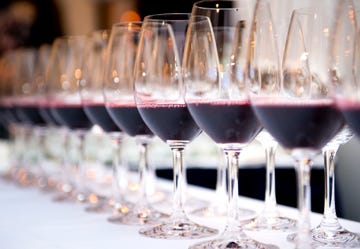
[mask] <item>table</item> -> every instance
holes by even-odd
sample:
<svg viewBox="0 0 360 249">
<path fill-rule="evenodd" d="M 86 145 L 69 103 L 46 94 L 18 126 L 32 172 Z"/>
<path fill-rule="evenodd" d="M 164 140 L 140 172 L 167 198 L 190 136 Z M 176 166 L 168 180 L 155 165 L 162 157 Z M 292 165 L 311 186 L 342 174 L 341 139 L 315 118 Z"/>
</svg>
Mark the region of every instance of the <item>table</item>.
<svg viewBox="0 0 360 249">
<path fill-rule="evenodd" d="M 84 212 L 84 204 L 66 203 L 57 203 L 52 201 L 51 195 L 30 187 L 25 188 L 18 186 L 13 183 L 0 180 L 0 249 L 101 249 L 154 248 L 170 248 L 175 249 L 186 248 L 196 242 L 204 240 L 166 240 L 146 238 L 138 234 L 139 227 L 110 224 L 106 219 L 110 214 L 96 214 Z M 280 248 L 294 248 L 293 244 L 286 241 L 287 233 L 279 232 L 247 232 L 250 236 L 263 242 L 275 244 Z M 189 190 L 194 196 L 209 200 L 214 194 L 212 190 L 191 186 Z M 263 202 L 240 196 L 240 206 L 254 209 L 260 212 Z M 217 228 L 221 231 L 224 224 L 224 219 L 214 218 L 201 218 L 191 217 L 197 221 Z M 351 231 L 360 233 L 360 223 L 347 220 L 341 220 L 342 224 Z M 281 206 L 280 210 L 285 214 L 297 218 L 297 209 Z M 159 186 L 168 190 L 171 190 L 171 182 L 161 180 Z M 322 217 L 318 214 L 312 214 L 312 223 L 316 226 Z"/>
</svg>

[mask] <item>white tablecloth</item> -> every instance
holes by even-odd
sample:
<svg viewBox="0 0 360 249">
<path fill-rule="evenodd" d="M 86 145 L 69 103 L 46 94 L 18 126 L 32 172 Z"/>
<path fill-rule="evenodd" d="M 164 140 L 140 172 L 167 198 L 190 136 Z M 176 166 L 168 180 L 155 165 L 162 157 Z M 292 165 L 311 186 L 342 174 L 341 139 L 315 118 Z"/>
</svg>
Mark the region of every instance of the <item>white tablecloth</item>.
<svg viewBox="0 0 360 249">
<path fill-rule="evenodd" d="M 186 248 L 199 240 L 166 240 L 146 238 L 138 234 L 139 227 L 111 224 L 105 219 L 111 214 L 96 214 L 85 212 L 83 204 L 67 203 L 57 203 L 52 201 L 52 196 L 44 193 L 34 188 L 25 188 L 0 180 L 0 249 L 110 249 L 143 248 L 170 248 L 175 249 Z M 250 236 L 261 241 L 274 244 L 282 248 L 293 248 L 292 244 L 286 241 L 287 233 L 279 232 L 247 232 Z M 240 202 L 242 207 L 253 208 L 259 212 L 262 207 L 262 202 L 241 197 Z M 194 218 L 199 222 L 222 229 L 225 219 L 203 218 Z M 205 189 L 191 187 L 190 191 L 196 196 L 206 199 L 211 198 L 215 192 Z M 341 219 L 342 224 L 352 231 L 360 233 L 360 223 Z M 283 213 L 292 217 L 297 217 L 296 209 L 285 207 L 280 207 Z M 315 226 L 322 216 L 316 214 L 312 214 L 312 221 Z M 167 182 L 162 184 L 170 190 L 172 185 Z"/>
</svg>

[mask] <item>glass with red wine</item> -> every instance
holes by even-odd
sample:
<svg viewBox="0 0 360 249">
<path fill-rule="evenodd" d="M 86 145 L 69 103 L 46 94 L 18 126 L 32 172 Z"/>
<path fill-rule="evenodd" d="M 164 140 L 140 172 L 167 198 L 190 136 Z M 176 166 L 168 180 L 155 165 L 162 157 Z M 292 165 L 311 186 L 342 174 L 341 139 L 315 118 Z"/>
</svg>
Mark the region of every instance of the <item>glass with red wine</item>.
<svg viewBox="0 0 360 249">
<path fill-rule="evenodd" d="M 135 96 L 136 104 L 140 114 L 144 121 L 152 131 L 156 135 L 170 147 L 173 155 L 174 191 L 172 212 L 169 218 L 156 225 L 140 229 L 140 234 L 148 237 L 166 239 L 191 239 L 211 236 L 217 233 L 217 230 L 195 223 L 188 218 L 184 209 L 184 193 L 183 195 L 184 179 L 183 173 L 184 161 L 183 155 L 187 144 L 197 137 L 201 131 L 191 116 L 184 101 L 183 94 L 183 87 L 181 67 L 181 59 L 180 55 L 183 51 L 179 50 L 184 46 L 182 39 L 184 34 L 183 26 L 178 30 L 179 26 L 170 24 L 166 20 L 162 21 L 145 21 L 142 26 L 141 34 L 136 59 L 134 77 Z M 177 40 L 177 32 L 180 32 L 179 40 Z"/>
<path fill-rule="evenodd" d="M 46 187 L 44 171 L 41 166 L 41 159 L 44 149 L 41 142 L 43 139 L 44 128 L 46 124 L 38 110 L 36 94 L 35 73 L 37 65 L 39 61 L 39 53 L 38 49 L 32 48 L 20 48 L 15 51 L 15 69 L 16 71 L 14 81 L 13 91 L 15 114 L 20 122 L 24 136 L 24 142 L 29 149 L 24 150 L 22 164 L 26 172 L 21 176 L 24 183 L 27 177 L 31 184 L 41 187 Z"/>
<path fill-rule="evenodd" d="M 150 165 L 148 161 L 148 148 L 154 136 L 152 132 L 145 123 L 141 117 L 136 106 L 134 98 L 134 89 L 133 80 L 134 64 L 139 41 L 142 22 L 125 22 L 119 23 L 113 25 L 110 36 L 106 54 L 103 88 L 106 108 L 110 116 L 118 127 L 128 135 L 134 138 L 139 148 L 139 186 L 137 200 L 133 207 L 129 208 L 125 208 L 121 206 L 113 210 L 113 216 L 109 217 L 108 221 L 119 224 L 137 225 L 152 224 L 158 223 L 163 218 L 168 216 L 155 209 L 149 201 L 149 193 L 148 188 L 151 184 L 152 178 Z"/>
<path fill-rule="evenodd" d="M 85 167 L 83 159 L 84 147 L 84 139 L 86 134 L 93 125 L 84 112 L 79 92 L 79 85 L 81 85 L 82 75 L 82 68 L 83 52 L 86 36 L 67 36 L 56 38 L 53 44 L 46 75 L 46 84 L 48 84 L 48 98 L 51 115 L 56 121 L 60 125 L 65 128 L 65 149 L 63 166 L 68 178 L 69 182 L 64 182 L 63 196 L 57 196 L 55 200 L 72 200 L 83 203 L 88 202 L 89 191 L 86 187 Z M 76 138 L 77 151 L 75 161 L 70 163 L 71 134 Z"/>
<path fill-rule="evenodd" d="M 264 82 L 269 81 L 269 85 L 280 81 L 280 74 L 276 73 L 280 70 L 280 65 L 278 44 L 278 40 L 276 36 L 274 24 L 272 15 L 270 5 L 267 1 L 258 1 L 255 8 L 254 14 L 249 37 L 249 45 L 250 51 L 247 57 L 252 64 L 262 64 L 262 70 L 268 72 L 269 79 L 265 77 L 263 81 L 260 75 L 259 81 Z M 260 214 L 250 221 L 245 227 L 248 230 L 277 230 L 286 232 L 296 229 L 296 220 L 281 214 L 277 207 L 275 184 L 275 158 L 278 142 L 264 128 L 261 133 L 257 136 L 257 140 L 261 143 L 265 150 L 266 166 L 266 183 L 264 207 Z M 242 60 L 242 56 L 235 53 L 242 52 L 238 42 L 234 42 L 235 54 L 234 72 L 232 75 L 235 79 L 239 79 L 236 72 L 240 70 L 238 60 Z"/>
<path fill-rule="evenodd" d="M 85 210 L 91 212 L 111 212 L 115 207 L 120 206 L 129 208 L 129 204 L 125 203 L 124 196 L 128 183 L 127 178 L 128 170 L 122 156 L 121 149 L 121 145 L 124 134 L 111 118 L 105 106 L 105 101 L 103 93 L 104 74 L 106 54 L 106 50 L 108 43 L 110 34 L 110 30 L 99 30 L 91 33 L 87 39 L 84 52 L 83 69 L 82 83 L 80 87 L 80 94 L 85 113 L 93 124 L 101 127 L 104 133 L 108 135 L 113 140 L 113 151 L 112 172 L 113 178 L 112 183 L 111 197 L 107 198 L 107 184 L 101 172 L 105 172 L 105 168 L 98 170 L 96 184 L 92 184 L 92 190 L 97 197 L 97 201 L 89 205 Z"/>
<path fill-rule="evenodd" d="M 268 50 L 266 46 L 253 46 L 249 49 L 246 68 L 250 100 L 255 113 L 259 120 L 267 131 L 285 148 L 290 152 L 295 162 L 298 182 L 298 200 L 299 216 L 297 224 L 296 248 L 312 248 L 316 243 L 311 239 L 310 224 L 311 201 L 310 173 L 314 157 L 320 153 L 322 148 L 344 127 L 345 122 L 332 97 L 332 88 L 328 73 L 329 69 L 329 38 L 332 31 L 331 18 L 327 18 L 326 9 L 313 8 L 294 10 L 292 16 L 288 31 L 281 72 L 270 66 L 269 61 L 264 59 Z M 250 44 L 261 44 L 260 37 Z M 281 75 L 281 81 L 274 80 L 275 75 Z"/>
<path fill-rule="evenodd" d="M 195 3 L 192 8 L 191 16 L 206 16 L 210 19 L 212 26 L 217 49 L 220 66 L 220 78 L 226 85 L 229 78 L 230 66 L 233 42 L 235 38 L 236 28 L 240 19 L 244 24 L 244 16 L 251 18 L 252 13 L 255 2 L 245 0 L 235 1 L 229 0 L 225 1 L 209 0 L 204 0 Z M 255 217 L 255 211 L 251 209 L 239 206 L 239 218 L 244 219 Z M 204 209 L 195 210 L 193 214 L 200 216 L 205 216 L 213 211 L 212 205 Z M 221 213 L 218 212 L 214 215 L 227 216 L 227 201 L 221 203 L 223 212 Z M 226 165 L 223 170 L 226 172 Z M 226 191 L 225 195 L 229 195 Z"/>
<path fill-rule="evenodd" d="M 242 213 L 238 204 L 238 172 L 240 155 L 244 147 L 250 143 L 258 134 L 262 128 L 251 108 L 245 86 L 245 82 L 233 81 L 231 76 L 232 68 L 230 63 L 232 43 L 221 43 L 227 39 L 221 39 L 222 35 L 214 33 L 211 19 L 207 17 L 194 15 L 191 19 L 188 30 L 183 62 L 183 67 L 186 103 L 192 116 L 201 129 L 221 148 L 226 159 L 228 174 L 228 210 L 227 221 L 224 229 L 220 235 L 212 239 L 200 242 L 191 246 L 190 248 L 272 248 L 276 247 L 252 239 L 243 231 Z M 242 42 L 242 47 L 247 44 L 247 37 L 243 34 L 245 26 L 251 23 L 251 17 L 247 15 L 248 8 L 244 6 L 239 6 L 237 2 L 231 1 L 222 2 L 218 1 L 204 1 L 197 4 L 206 3 L 208 9 L 219 10 L 220 15 L 225 15 L 223 11 L 227 8 L 228 16 L 239 17 L 237 26 L 227 26 L 222 28 L 232 28 L 234 40 Z M 227 57 L 219 54 L 219 43 L 223 52 L 228 49 L 230 44 L 230 52 Z"/>
<path fill-rule="evenodd" d="M 19 177 L 23 176 L 27 185 L 29 182 L 26 177 L 26 175 L 23 166 L 23 160 L 25 139 L 25 135 L 23 127 L 20 120 L 17 116 L 15 109 L 15 102 L 14 91 L 13 89 L 15 85 L 15 76 L 17 72 L 16 67 L 16 51 L 8 51 L 1 56 L 0 69 L 1 99 L 0 97 L 1 119 L 2 125 L 8 130 L 10 138 L 11 157 L 10 158 L 10 167 L 7 178 L 16 181 L 20 179 Z"/>
<path fill-rule="evenodd" d="M 342 247 L 351 248 L 360 247 L 360 235 L 352 232 L 343 227 L 337 217 L 335 205 L 335 159 L 336 153 L 340 145 L 345 143 L 350 140 L 353 135 L 359 136 L 360 102 L 358 97 L 359 92 L 360 44 L 360 34 L 359 30 L 360 12 L 355 10 L 355 6 L 352 1 L 346 0 L 338 3 L 336 10 L 333 34 L 330 46 L 330 78 L 333 84 L 335 100 L 338 107 L 342 113 L 348 125 L 323 149 L 325 164 L 325 174 L 326 178 L 325 187 L 324 213 L 321 222 L 312 231 L 312 235 L 313 239 L 327 245 L 334 246 L 342 245 Z"/>
</svg>

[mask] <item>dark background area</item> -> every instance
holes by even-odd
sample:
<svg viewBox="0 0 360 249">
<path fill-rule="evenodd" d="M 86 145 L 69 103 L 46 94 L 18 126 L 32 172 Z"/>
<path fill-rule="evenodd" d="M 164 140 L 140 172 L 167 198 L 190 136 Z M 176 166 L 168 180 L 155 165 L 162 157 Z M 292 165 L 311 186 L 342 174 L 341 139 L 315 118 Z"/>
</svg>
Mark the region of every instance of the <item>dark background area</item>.
<svg viewBox="0 0 360 249">
<path fill-rule="evenodd" d="M 244 168 L 239 169 L 239 195 L 262 200 L 264 200 L 265 186 L 265 166 L 261 165 L 260 167 L 252 167 L 248 169 Z M 297 190 L 295 170 L 291 167 L 287 168 L 276 168 L 276 195 L 278 204 L 294 207 L 297 207 Z M 324 176 L 323 169 L 316 169 L 312 169 L 311 175 L 312 207 L 312 211 L 319 213 L 323 213 L 324 199 Z M 216 169 L 189 168 L 187 171 L 187 177 L 188 183 L 212 189 L 215 189 L 216 179 Z M 172 170 L 162 169 L 163 170 L 157 170 L 157 176 L 167 179 L 172 179 L 173 175 Z M 337 204 L 337 209 L 341 211 L 341 207 Z M 337 214 L 341 217 L 341 212 Z"/>
</svg>

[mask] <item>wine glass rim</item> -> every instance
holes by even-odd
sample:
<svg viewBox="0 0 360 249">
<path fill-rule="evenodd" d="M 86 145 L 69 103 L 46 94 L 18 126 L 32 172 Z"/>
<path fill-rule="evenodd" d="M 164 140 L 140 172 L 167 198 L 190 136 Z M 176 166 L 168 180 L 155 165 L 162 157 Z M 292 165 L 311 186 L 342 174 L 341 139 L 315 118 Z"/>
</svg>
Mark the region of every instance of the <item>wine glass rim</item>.
<svg viewBox="0 0 360 249">
<path fill-rule="evenodd" d="M 236 11 L 244 7 L 245 6 L 241 5 L 241 2 L 249 2 L 245 0 L 202 0 L 195 3 L 194 3 L 193 7 L 200 9 L 220 10 L 232 10 Z M 234 6 L 232 6 L 230 7 L 225 6 L 223 5 L 227 3 L 238 3 Z"/>
<path fill-rule="evenodd" d="M 191 13 L 172 12 L 168 12 L 170 13 L 164 13 L 154 14 L 148 15 L 144 17 L 144 21 L 168 21 L 172 22 L 183 21 L 187 21 L 190 19 L 191 15 Z"/>
<path fill-rule="evenodd" d="M 298 8 L 293 10 L 292 13 L 293 15 L 297 14 L 295 15 L 311 15 L 315 16 L 314 15 L 318 16 L 317 13 L 318 15 L 319 8 L 316 8 L 307 6 L 307 7 Z"/>
<path fill-rule="evenodd" d="M 141 27 L 143 23 L 142 21 L 129 21 L 127 22 L 118 22 L 113 24 L 112 27 L 112 28 L 123 27 L 133 28 L 134 27 Z"/>
</svg>

